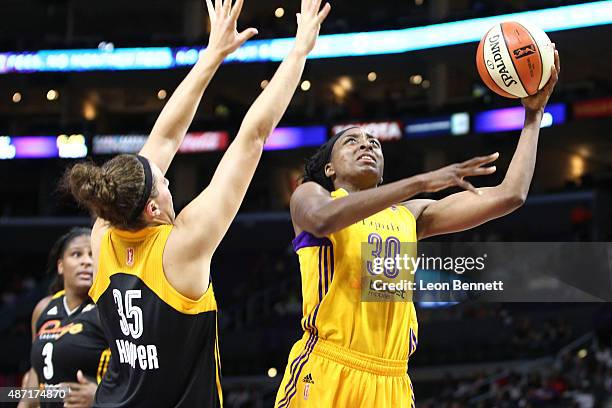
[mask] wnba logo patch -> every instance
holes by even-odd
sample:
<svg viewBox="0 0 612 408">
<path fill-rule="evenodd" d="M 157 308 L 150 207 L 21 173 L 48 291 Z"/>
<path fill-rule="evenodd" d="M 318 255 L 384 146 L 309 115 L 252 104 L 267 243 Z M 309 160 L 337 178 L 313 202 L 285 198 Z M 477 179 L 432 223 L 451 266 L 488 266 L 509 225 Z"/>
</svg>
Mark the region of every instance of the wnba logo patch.
<svg viewBox="0 0 612 408">
<path fill-rule="evenodd" d="M 310 389 L 311 384 L 307 383 L 304 388 L 304 394 L 303 396 L 304 400 L 308 400 L 309 399 L 309 395 Z"/>
<path fill-rule="evenodd" d="M 134 249 L 132 248 L 128 248 L 127 250 L 126 263 L 128 266 L 132 266 L 134 263 Z"/>
</svg>

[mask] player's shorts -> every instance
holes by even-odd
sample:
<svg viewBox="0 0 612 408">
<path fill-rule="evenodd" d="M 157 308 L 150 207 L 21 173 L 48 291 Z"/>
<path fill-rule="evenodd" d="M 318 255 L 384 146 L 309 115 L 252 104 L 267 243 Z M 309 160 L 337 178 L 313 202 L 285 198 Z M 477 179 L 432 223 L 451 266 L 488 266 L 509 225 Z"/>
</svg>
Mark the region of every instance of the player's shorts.
<svg viewBox="0 0 612 408">
<path fill-rule="evenodd" d="M 304 337 L 294 345 L 289 356 L 288 364 L 276 398 L 275 408 L 303 407 L 322 408 L 368 408 L 415 407 L 415 401 L 411 382 L 407 374 L 407 360 L 388 360 L 353 351 L 336 345 L 321 339 L 310 333 L 305 333 Z"/>
</svg>

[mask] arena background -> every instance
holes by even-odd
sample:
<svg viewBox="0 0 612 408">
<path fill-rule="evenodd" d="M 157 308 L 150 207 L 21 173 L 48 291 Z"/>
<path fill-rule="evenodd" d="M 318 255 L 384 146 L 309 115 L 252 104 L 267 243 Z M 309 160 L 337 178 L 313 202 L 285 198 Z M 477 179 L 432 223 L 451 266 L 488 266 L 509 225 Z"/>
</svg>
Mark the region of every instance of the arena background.
<svg viewBox="0 0 612 408">
<path fill-rule="evenodd" d="M 519 106 L 519 101 L 506 100 L 487 90 L 477 76 L 474 59 L 477 41 L 453 45 L 455 34 L 443 27 L 436 41 L 448 45 L 380 56 L 366 36 L 352 38 L 365 48 L 351 56 L 352 48 L 335 50 L 339 56 L 308 61 L 304 80 L 281 124 L 287 137 L 277 136 L 275 149 L 266 151 L 239 214 L 213 261 L 212 275 L 220 308 L 220 338 L 226 407 L 270 407 L 292 343 L 300 336 L 301 296 L 298 263 L 290 245 L 293 235 L 287 206 L 305 158 L 340 125 L 368 122 L 384 141 L 385 183 L 488 152 L 501 152 L 497 174 L 474 181 L 476 185 L 492 185 L 502 179 L 521 130 L 497 131 L 490 126 L 506 123 L 494 115 L 481 118 L 483 111 Z M 1 6 L 0 61 L 0 191 L 0 386 L 16 386 L 29 366 L 30 316 L 35 303 L 47 293 L 50 277 L 44 275 L 46 256 L 54 239 L 73 225 L 90 225 L 89 217 L 55 189 L 63 169 L 81 155 L 102 163 L 111 152 L 137 150 L 170 94 L 186 73 L 194 51 L 172 54 L 181 67 L 162 69 L 100 69 L 91 55 L 73 67 L 69 50 L 84 49 L 110 55 L 125 47 L 205 47 L 208 26 L 201 0 L 98 1 L 70 0 L 4 0 Z M 474 301 L 456 305 L 419 305 L 419 348 L 409 364 L 419 407 L 612 407 L 612 307 L 604 303 L 482 303 Z M 612 1 L 602 1 L 586 19 L 600 19 L 591 27 L 577 8 L 562 23 L 571 28 L 548 33 L 562 55 L 562 77 L 548 106 L 556 106 L 547 118 L 552 125 L 542 130 L 535 176 L 527 203 L 513 214 L 479 228 L 442 239 L 461 241 L 610 241 L 612 237 L 612 53 L 608 42 L 612 35 Z M 206 185 L 227 143 L 235 134 L 245 111 L 277 67 L 277 61 L 235 62 L 223 65 L 206 93 L 190 131 L 191 143 L 175 160 L 168 174 L 177 212 Z M 581 1 L 398 0 L 377 2 L 332 2 L 333 10 L 321 34 L 375 32 L 585 4 Z M 240 25 L 259 28 L 258 40 L 292 37 L 299 1 L 246 1 Z M 68 50 L 52 65 L 41 65 L 37 50 Z M 418 35 L 391 32 L 385 44 L 396 35 Z M 589 270 L 576 271 L 588 279 Z M 572 21 L 585 27 L 572 28 Z"/>
</svg>

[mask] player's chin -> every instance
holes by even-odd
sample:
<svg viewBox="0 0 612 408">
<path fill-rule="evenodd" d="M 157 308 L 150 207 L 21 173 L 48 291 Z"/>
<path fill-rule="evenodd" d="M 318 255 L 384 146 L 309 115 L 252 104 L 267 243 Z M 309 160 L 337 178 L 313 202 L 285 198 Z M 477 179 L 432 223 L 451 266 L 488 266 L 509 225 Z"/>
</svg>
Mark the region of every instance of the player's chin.
<svg viewBox="0 0 612 408">
<path fill-rule="evenodd" d="M 83 275 L 78 275 L 77 278 L 76 284 L 79 288 L 84 289 L 89 289 L 93 283 L 93 276 L 89 274 L 81 274 Z"/>
<path fill-rule="evenodd" d="M 358 174 L 360 179 L 362 180 L 364 185 L 372 186 L 373 187 L 379 184 L 381 177 L 382 172 L 378 169 L 377 165 L 373 164 L 363 164 L 358 166 L 356 170 L 356 174 Z"/>
</svg>

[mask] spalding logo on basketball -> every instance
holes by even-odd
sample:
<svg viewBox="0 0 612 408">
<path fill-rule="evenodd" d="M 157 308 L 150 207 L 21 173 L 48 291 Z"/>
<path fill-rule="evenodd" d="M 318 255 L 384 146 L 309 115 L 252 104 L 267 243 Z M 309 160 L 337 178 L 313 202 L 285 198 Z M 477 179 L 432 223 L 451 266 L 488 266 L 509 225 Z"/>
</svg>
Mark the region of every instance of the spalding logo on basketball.
<svg viewBox="0 0 612 408">
<path fill-rule="evenodd" d="M 502 96 L 510 98 L 522 98 L 535 94 L 546 85 L 551 75 L 551 69 L 554 65 L 554 49 L 548 36 L 539 28 L 527 23 L 505 22 L 495 26 L 488 31 L 480 42 L 477 52 L 476 61 L 479 74 L 486 85 L 493 91 Z"/>
</svg>

